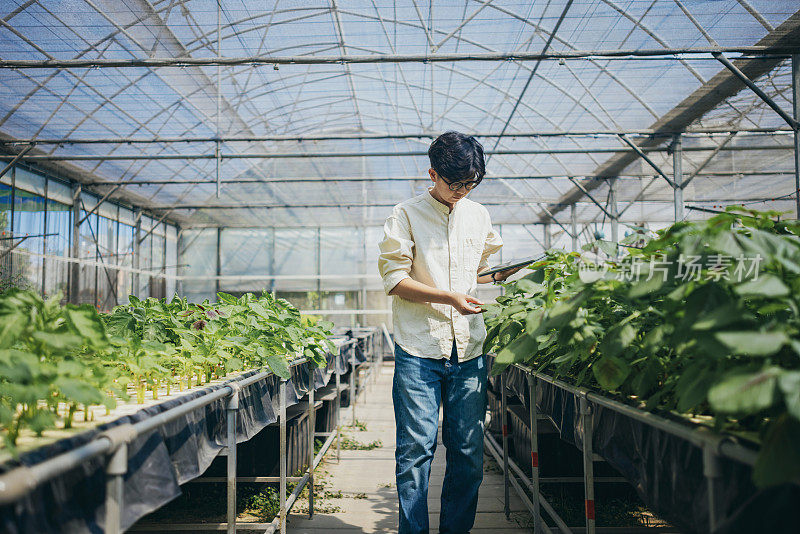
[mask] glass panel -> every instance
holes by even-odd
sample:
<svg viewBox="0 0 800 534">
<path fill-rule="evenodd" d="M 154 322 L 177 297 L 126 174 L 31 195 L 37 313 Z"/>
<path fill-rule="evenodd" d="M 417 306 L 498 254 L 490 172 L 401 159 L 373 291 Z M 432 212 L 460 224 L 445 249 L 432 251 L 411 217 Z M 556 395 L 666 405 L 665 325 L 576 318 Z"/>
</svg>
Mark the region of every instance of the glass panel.
<svg viewBox="0 0 800 534">
<path fill-rule="evenodd" d="M 252 276 L 269 274 L 270 265 L 269 260 L 269 253 L 271 246 L 272 232 L 268 229 L 224 229 L 221 235 L 221 274 L 225 276 Z M 250 291 L 260 293 L 263 289 L 271 289 L 271 281 L 266 279 L 255 280 L 230 279 L 221 279 L 219 290 L 236 294 Z"/>
<path fill-rule="evenodd" d="M 317 229 L 275 229 L 275 250 L 274 267 L 276 275 L 313 276 L 317 274 Z M 317 280 L 312 278 L 303 279 L 279 279 L 275 281 L 275 287 L 277 291 L 317 291 Z"/>
<path fill-rule="evenodd" d="M 190 278 L 181 281 L 179 293 L 193 301 L 200 302 L 205 299 L 214 300 L 216 284 L 212 277 L 216 274 L 216 256 L 217 234 L 216 229 L 202 229 L 200 230 L 186 230 L 182 233 L 179 243 L 179 264 L 181 264 L 179 271 L 182 275 Z"/>
<path fill-rule="evenodd" d="M 57 201 L 67 205 L 72 205 L 72 190 L 70 186 L 57 180 L 49 179 L 47 187 L 47 195 L 49 199 Z"/>
<path fill-rule="evenodd" d="M 93 213 L 79 225 L 79 258 L 88 263 L 81 263 L 79 267 L 79 293 L 77 297 L 77 303 L 89 303 L 93 305 L 97 305 L 97 281 L 98 269 L 95 262 L 98 260 L 96 243 L 97 215 Z M 81 219 L 86 217 L 86 212 L 80 209 L 79 214 Z"/>
<path fill-rule="evenodd" d="M 97 300 L 99 309 L 103 311 L 107 311 L 114 307 L 118 302 L 117 291 L 117 277 L 118 271 L 110 267 L 116 264 L 116 251 L 117 245 L 116 240 L 117 222 L 102 216 L 98 216 L 98 223 L 97 234 L 99 249 L 99 260 L 104 267 L 99 267 L 97 283 L 98 289 Z"/>
<path fill-rule="evenodd" d="M 71 231 L 71 207 L 48 199 L 47 204 L 47 234 L 56 234 L 48 236 L 45 241 L 45 256 L 69 257 L 69 238 Z M 44 264 L 45 273 L 44 292 L 45 296 L 53 295 L 59 292 L 66 296 L 68 289 L 68 283 L 69 263 L 51 258 L 46 258 Z"/>
<path fill-rule="evenodd" d="M 143 271 L 150 271 L 152 267 L 152 235 L 149 235 L 142 240 L 139 249 L 139 269 Z M 138 277 L 138 286 L 136 289 L 136 296 L 140 298 L 147 298 L 150 294 L 150 279 L 149 275 L 145 273 L 141 273 Z M 142 230 L 142 236 L 147 231 Z"/>
<path fill-rule="evenodd" d="M 120 222 L 124 223 L 131 226 L 135 226 L 134 214 L 132 210 L 123 207 L 119 207 L 118 217 Z"/>
<path fill-rule="evenodd" d="M 164 253 L 165 251 L 163 231 L 159 233 L 155 232 L 151 235 L 152 251 L 152 263 L 151 267 L 153 274 L 150 280 L 150 297 L 161 298 L 165 296 L 165 281 L 163 276 L 164 272 Z M 164 229 L 163 224 L 159 224 L 160 229 Z"/>
<path fill-rule="evenodd" d="M 118 233 L 117 254 L 117 263 L 124 267 L 133 268 L 133 252 L 134 234 L 135 228 L 129 224 L 119 223 Z M 119 272 L 118 295 L 120 303 L 126 303 L 128 300 L 128 296 L 132 293 L 134 274 L 129 271 L 121 271 Z"/>
<path fill-rule="evenodd" d="M 15 167 L 14 185 L 19 190 L 23 190 L 30 193 L 34 193 L 40 196 L 44 196 L 45 192 L 45 178 L 41 175 L 30 171 L 21 167 Z"/>
<path fill-rule="evenodd" d="M 362 279 L 354 275 L 361 274 L 366 252 L 363 229 L 359 228 L 324 228 L 320 230 L 321 246 L 320 250 L 321 258 L 321 274 L 334 276 L 337 278 L 322 279 L 320 283 L 323 290 L 356 290 L 362 288 Z"/>
<path fill-rule="evenodd" d="M 12 232 L 16 249 L 10 254 L 13 258 L 12 272 L 13 282 L 15 286 L 41 291 L 42 287 L 42 273 L 44 244 L 45 210 L 45 201 L 44 197 L 17 188 L 14 195 L 14 211 Z M 28 179 L 36 178 L 36 175 L 30 175 Z"/>
<path fill-rule="evenodd" d="M 0 183 L 0 254 L 14 244 L 11 238 L 12 200 L 12 190 L 11 186 Z M 10 254 L 6 254 L 0 261 L 0 290 L 6 289 L 11 277 L 11 271 L 12 259 Z"/>
<path fill-rule="evenodd" d="M 178 261 L 177 246 L 178 242 L 177 235 L 177 227 L 169 225 L 166 240 L 166 272 L 167 276 L 165 283 L 165 297 L 170 298 L 176 293 L 176 281 L 175 277 L 178 271 Z"/>
</svg>

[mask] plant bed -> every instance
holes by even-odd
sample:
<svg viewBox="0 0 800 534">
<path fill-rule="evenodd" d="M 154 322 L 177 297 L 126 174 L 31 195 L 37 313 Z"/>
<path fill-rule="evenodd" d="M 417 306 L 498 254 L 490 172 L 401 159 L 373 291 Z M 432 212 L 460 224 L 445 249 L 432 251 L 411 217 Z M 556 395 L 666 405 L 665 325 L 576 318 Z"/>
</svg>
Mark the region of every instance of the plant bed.
<svg viewBox="0 0 800 534">
<path fill-rule="evenodd" d="M 800 241 L 800 222 L 774 220 L 777 214 L 734 209 L 700 223 L 678 223 L 654 236 L 638 228 L 623 241 L 625 252 L 614 243 L 598 242 L 584 247 L 588 254 L 550 252 L 545 260 L 531 266 L 531 274 L 506 286 L 506 292 L 486 313 L 488 332 L 485 352 L 497 351 L 493 374 L 506 370 L 508 387 L 529 406 L 526 372 L 514 365 L 523 362 L 537 377 L 537 407 L 551 418 L 563 439 L 580 445 L 582 437 L 578 405 L 581 397 L 588 399 L 596 427 L 593 442 L 596 450 L 640 488 L 646 503 L 662 507 L 663 515 L 685 530 L 703 532 L 709 529 L 706 485 L 701 445 L 713 453 L 705 466 L 715 475 L 715 458 L 721 459 L 719 482 L 714 482 L 716 531 L 734 530 L 759 516 L 770 518 L 772 531 L 784 529 L 792 507 L 778 507 L 800 493 Z"/>
</svg>

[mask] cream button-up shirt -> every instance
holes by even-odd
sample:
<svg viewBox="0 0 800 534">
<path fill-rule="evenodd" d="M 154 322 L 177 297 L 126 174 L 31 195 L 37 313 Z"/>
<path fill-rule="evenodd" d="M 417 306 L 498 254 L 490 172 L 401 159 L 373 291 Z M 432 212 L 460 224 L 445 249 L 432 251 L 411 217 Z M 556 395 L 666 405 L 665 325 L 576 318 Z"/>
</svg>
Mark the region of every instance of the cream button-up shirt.
<svg viewBox="0 0 800 534">
<path fill-rule="evenodd" d="M 502 240 L 492 227 L 489 214 L 485 207 L 466 198 L 459 199 L 452 210 L 432 197 L 429 191 L 396 205 L 384 224 L 384 237 L 380 244 L 379 271 L 387 294 L 402 280 L 409 277 L 429 286 L 474 296 L 477 288 L 477 272 L 488 266 L 488 257 L 502 248 Z M 395 342 L 413 356 L 437 359 L 450 357 L 454 340 L 460 362 L 480 356 L 486 333 L 482 314 L 462 315 L 450 305 L 434 303 L 416 303 L 394 296 L 392 304 Z"/>
</svg>

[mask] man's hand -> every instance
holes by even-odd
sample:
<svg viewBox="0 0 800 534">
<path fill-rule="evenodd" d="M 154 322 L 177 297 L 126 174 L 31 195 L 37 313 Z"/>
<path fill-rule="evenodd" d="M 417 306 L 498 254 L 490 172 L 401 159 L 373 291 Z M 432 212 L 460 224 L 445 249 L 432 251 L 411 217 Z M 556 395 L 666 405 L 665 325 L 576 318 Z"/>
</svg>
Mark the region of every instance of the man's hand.
<svg viewBox="0 0 800 534">
<path fill-rule="evenodd" d="M 494 274 L 494 279 L 499 282 L 504 281 L 517 272 L 526 267 L 526 265 L 515 267 L 514 268 L 498 272 Z"/>
<path fill-rule="evenodd" d="M 451 300 L 449 303 L 462 315 L 467 315 L 481 313 L 482 311 L 478 306 L 485 304 L 474 297 L 464 294 L 453 292 L 449 295 Z"/>
</svg>

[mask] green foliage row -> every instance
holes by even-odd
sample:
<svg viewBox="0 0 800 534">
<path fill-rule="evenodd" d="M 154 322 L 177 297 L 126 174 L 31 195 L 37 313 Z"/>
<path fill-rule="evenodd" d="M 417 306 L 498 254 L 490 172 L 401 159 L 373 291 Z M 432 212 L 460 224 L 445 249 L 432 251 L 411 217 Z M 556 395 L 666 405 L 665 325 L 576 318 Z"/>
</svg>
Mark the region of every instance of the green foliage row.
<svg viewBox="0 0 800 534">
<path fill-rule="evenodd" d="M 141 404 L 148 388 L 157 400 L 160 388 L 188 388 L 240 370 L 267 368 L 283 378 L 290 378 L 289 361 L 302 355 L 319 367 L 326 365 L 326 354 L 335 348 L 327 338 L 333 325 L 304 318 L 290 303 L 265 292 L 261 295 L 246 294 L 239 298 L 220 292 L 218 302 L 191 303 L 182 298 L 141 300 L 131 296 L 128 304 L 116 307 L 111 313 L 101 315 L 90 305 L 60 305 L 60 295 L 46 300 L 34 292 L 12 289 L 0 294 L 0 433 L 6 446 L 13 450 L 21 431 L 27 427 L 38 435 L 62 421 L 65 428 L 72 427 L 74 414 L 82 408 L 88 416 L 91 405 L 104 405 L 111 410 L 118 399 L 128 399 L 131 392 Z"/>
<path fill-rule="evenodd" d="M 533 265 L 531 274 L 506 286 L 507 292 L 488 308 L 486 352 L 497 351 L 493 374 L 513 363 L 525 363 L 577 385 L 598 389 L 620 397 L 644 409 L 669 412 L 760 443 L 761 447 L 754 471 L 754 482 L 761 487 L 800 479 L 800 223 L 794 221 L 776 222 L 774 212 L 758 212 L 737 208 L 702 222 L 679 222 L 651 237 L 641 230 L 624 240 L 626 254 L 618 258 L 618 245 L 604 241 L 583 248 L 606 252 L 609 258 L 591 270 L 580 253 L 550 252 L 546 259 Z M 686 277 L 687 257 L 703 268 L 692 277 Z M 741 277 L 740 258 L 756 266 L 748 276 Z"/>
</svg>

